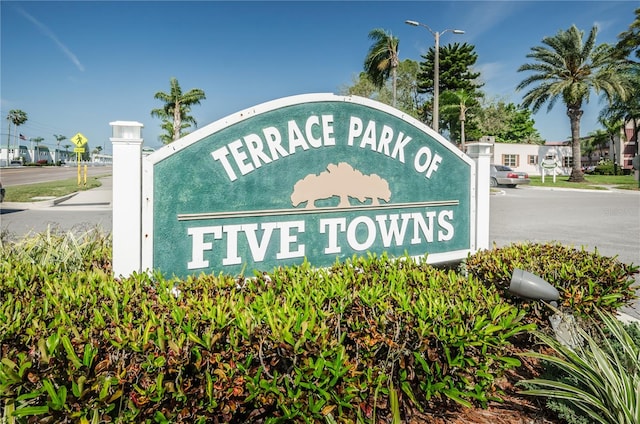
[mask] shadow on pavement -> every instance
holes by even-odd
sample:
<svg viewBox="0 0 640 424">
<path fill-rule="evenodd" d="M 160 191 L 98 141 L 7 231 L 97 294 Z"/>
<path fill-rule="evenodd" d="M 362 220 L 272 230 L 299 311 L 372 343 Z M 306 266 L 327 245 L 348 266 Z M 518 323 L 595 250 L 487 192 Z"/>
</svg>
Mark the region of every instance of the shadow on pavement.
<svg viewBox="0 0 640 424">
<path fill-rule="evenodd" d="M 24 211 L 26 209 L 12 207 L 8 208 L 4 207 L 0 207 L 0 215 Z"/>
</svg>

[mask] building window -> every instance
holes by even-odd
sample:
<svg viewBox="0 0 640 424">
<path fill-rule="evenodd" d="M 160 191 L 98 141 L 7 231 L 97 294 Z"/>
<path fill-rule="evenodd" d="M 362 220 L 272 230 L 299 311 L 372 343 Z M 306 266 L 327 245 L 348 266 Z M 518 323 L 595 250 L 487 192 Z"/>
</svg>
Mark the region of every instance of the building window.
<svg viewBox="0 0 640 424">
<path fill-rule="evenodd" d="M 531 165 L 537 165 L 538 163 L 538 156 L 536 155 L 528 155 L 528 164 Z"/>
<path fill-rule="evenodd" d="M 563 160 L 563 167 L 565 167 L 569 168 L 573 166 L 573 159 L 570 155 L 569 157 L 564 157 Z"/>
<path fill-rule="evenodd" d="M 514 167 L 518 167 L 519 165 L 519 155 L 507 154 L 503 154 L 502 157 L 502 164 L 506 166 Z"/>
</svg>

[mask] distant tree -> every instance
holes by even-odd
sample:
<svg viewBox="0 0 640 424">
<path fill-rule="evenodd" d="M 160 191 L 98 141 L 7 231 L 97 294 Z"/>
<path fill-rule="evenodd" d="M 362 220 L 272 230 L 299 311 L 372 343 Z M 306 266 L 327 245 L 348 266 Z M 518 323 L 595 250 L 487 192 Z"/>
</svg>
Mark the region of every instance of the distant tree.
<svg viewBox="0 0 640 424">
<path fill-rule="evenodd" d="M 11 125 L 12 123 L 17 134 L 17 128 L 26 122 L 27 122 L 28 118 L 27 114 L 23 111 L 18 109 L 13 109 L 15 110 L 10 110 L 7 116 L 7 120 L 9 121 L 8 126 L 7 154 L 7 166 L 9 163 L 9 156 L 11 133 Z"/>
<path fill-rule="evenodd" d="M 544 141 L 538 132 L 535 128 L 535 122 L 531 116 L 531 111 L 527 109 L 519 107 L 512 103 L 509 103 L 506 107 L 505 111 L 507 112 L 508 124 L 506 131 L 500 134 L 500 137 L 503 141 L 508 142 L 532 144 L 544 144 Z"/>
<path fill-rule="evenodd" d="M 597 141 L 595 133 L 590 133 L 588 138 L 587 136 L 581 140 L 581 150 L 582 154 L 588 158 L 588 163 L 590 164 L 594 163 L 592 157 L 596 150 L 596 146 L 595 144 Z"/>
<path fill-rule="evenodd" d="M 91 159 L 91 149 L 89 143 L 87 143 L 81 147 L 85 150 L 81 153 L 80 154 L 80 159 L 83 161 L 90 161 Z"/>
<path fill-rule="evenodd" d="M 540 144 L 544 143 L 539 133 L 534 127 L 535 123 L 531 116 L 531 111 L 517 106 L 513 103 L 508 103 L 503 100 L 495 99 L 483 101 L 480 107 L 474 110 L 477 115 L 475 120 L 476 128 L 468 133 L 471 139 L 478 139 L 483 136 L 493 136 L 496 142 L 505 143 L 517 143 Z"/>
<path fill-rule="evenodd" d="M 616 150 L 616 138 L 620 136 L 622 130 L 624 129 L 625 125 L 624 121 L 615 117 L 607 119 L 601 116 L 600 116 L 598 120 L 603 127 L 603 131 L 606 135 L 606 144 L 612 147 L 612 158 L 614 169 L 614 175 L 618 175 L 618 163 L 620 156 L 623 153 Z"/>
<path fill-rule="evenodd" d="M 66 157 L 65 155 L 66 159 L 67 161 L 69 157 L 69 149 L 71 146 L 70 144 L 66 144 L 62 146 L 65 148 Z"/>
<path fill-rule="evenodd" d="M 494 136 L 498 141 L 498 134 L 506 133 L 509 123 L 504 111 L 506 104 L 504 100 L 486 99 L 482 99 L 481 105 L 478 112 L 478 126 L 477 131 L 471 132 L 469 134 L 470 138 L 477 140 L 483 136 Z"/>
<path fill-rule="evenodd" d="M 632 127 L 632 134 L 628 141 L 635 140 L 635 151 L 637 155 L 639 151 L 638 138 L 640 131 L 640 100 L 640 69 L 636 66 L 628 67 L 629 77 L 631 84 L 631 95 L 625 99 L 620 96 L 615 96 L 613 102 L 607 107 L 602 110 L 599 116 L 600 120 L 617 122 L 615 121 L 621 121 L 624 123 L 631 123 Z"/>
<path fill-rule="evenodd" d="M 441 93 L 448 91 L 456 92 L 463 89 L 472 99 L 480 99 L 483 95 L 479 89 L 484 85 L 479 80 L 480 72 L 473 72 L 473 67 L 476 63 L 478 56 L 473 45 L 454 43 L 440 47 L 439 60 L 439 88 Z M 420 70 L 417 76 L 417 93 L 432 95 L 434 91 L 435 47 L 431 47 L 423 57 L 424 61 L 420 62 Z M 432 102 L 422 106 L 422 118 L 425 123 L 431 121 Z M 443 126 L 451 132 L 450 121 Z"/>
<path fill-rule="evenodd" d="M 172 77 L 170 80 L 170 90 L 168 93 L 160 91 L 155 94 L 153 98 L 164 102 L 164 107 L 152 110 L 150 114 L 163 120 L 163 128 L 165 120 L 172 123 L 172 135 L 171 142 L 189 133 L 184 132 L 183 122 L 188 123 L 192 123 L 197 126 L 195 119 L 189 115 L 192 105 L 196 105 L 206 98 L 204 91 L 200 89 L 192 89 L 184 94 L 176 78 Z"/>
<path fill-rule="evenodd" d="M 618 35 L 618 42 L 616 45 L 616 49 L 621 56 L 632 62 L 634 61 L 628 56 L 634 56 L 638 60 L 634 63 L 640 63 L 640 8 L 635 9 L 635 20 L 630 25 L 629 29 L 623 32 Z"/>
<path fill-rule="evenodd" d="M 340 90 L 343 95 L 353 95 L 372 99 L 379 100 L 379 91 L 385 87 L 380 88 L 376 87 L 368 76 L 365 72 L 360 72 L 357 76 L 353 76 L 352 81 L 352 85 L 348 85 L 344 87 Z"/>
<path fill-rule="evenodd" d="M 398 69 L 397 90 L 397 108 L 410 115 L 416 118 L 419 118 L 419 110 L 421 102 L 420 96 L 417 85 L 417 77 L 419 70 L 419 63 L 409 59 L 405 59 L 399 63 Z"/>
<path fill-rule="evenodd" d="M 373 40 L 373 44 L 370 48 L 365 58 L 364 65 L 364 70 L 373 83 L 375 87 L 380 88 L 384 86 L 387 80 L 391 77 L 392 83 L 392 106 L 396 107 L 397 92 L 396 88 L 397 80 L 397 69 L 399 65 L 398 49 L 399 47 L 399 39 L 382 29 L 378 28 L 372 30 L 369 34 L 369 39 Z"/>
<path fill-rule="evenodd" d="M 597 150 L 599 151 L 599 159 L 604 158 L 604 151 L 607 147 L 609 143 L 609 136 L 606 130 L 599 129 L 590 133 L 589 133 L 588 137 L 584 137 L 581 141 L 582 147 L 586 147 L 587 151 L 585 153 L 590 160 L 589 152 L 591 154 Z"/>
<path fill-rule="evenodd" d="M 455 116 L 460 124 L 459 138 L 460 142 L 460 149 L 464 151 L 465 147 L 465 122 L 467 118 L 467 111 L 473 106 L 479 103 L 468 93 L 463 89 L 455 91 L 447 91 L 443 93 L 441 110 L 443 114 L 443 117 L 451 116 Z M 450 138 L 454 139 L 453 134 L 458 132 L 451 131 L 452 137 Z"/>
<path fill-rule="evenodd" d="M 544 38 L 542 42 L 545 46 L 534 47 L 527 57 L 535 60 L 519 67 L 518 72 L 529 71 L 535 72 L 517 86 L 518 91 L 530 86 L 534 86 L 524 95 L 522 106 L 531 107 L 534 114 L 543 104 L 548 103 L 549 112 L 560 98 L 566 106 L 566 112 L 570 120 L 573 163 L 569 181 L 576 182 L 585 181 L 581 163 L 580 123 L 583 112 L 582 105 L 588 101 L 591 90 L 605 95 L 611 103 L 615 94 L 627 99 L 628 88 L 623 65 L 613 56 L 613 49 L 606 44 L 596 45 L 597 27 L 593 27 L 584 43 L 582 38 L 584 33 L 574 25 L 566 31 L 560 31 L 554 36 Z"/>
<path fill-rule="evenodd" d="M 33 162 L 37 162 L 40 160 L 39 155 L 39 144 L 45 139 L 42 137 L 36 137 L 31 139 L 32 142 L 36 143 L 35 156 L 35 161 Z"/>
<path fill-rule="evenodd" d="M 400 62 L 397 71 L 397 79 L 396 92 L 397 90 L 396 108 L 418 119 L 419 95 L 417 92 L 416 77 L 418 69 L 418 62 L 407 59 Z M 379 88 L 375 86 L 369 77 L 365 72 L 361 72 L 358 76 L 353 77 L 352 85 L 343 86 L 339 90 L 342 95 L 354 95 L 372 99 L 392 106 L 393 100 L 392 90 L 389 86 L 389 82 Z"/>
<path fill-rule="evenodd" d="M 67 137 L 63 135 L 54 134 L 54 138 L 55 138 L 57 142 L 56 157 L 56 162 L 60 162 L 59 157 L 59 151 L 60 143 L 63 141 L 67 139 Z"/>
</svg>

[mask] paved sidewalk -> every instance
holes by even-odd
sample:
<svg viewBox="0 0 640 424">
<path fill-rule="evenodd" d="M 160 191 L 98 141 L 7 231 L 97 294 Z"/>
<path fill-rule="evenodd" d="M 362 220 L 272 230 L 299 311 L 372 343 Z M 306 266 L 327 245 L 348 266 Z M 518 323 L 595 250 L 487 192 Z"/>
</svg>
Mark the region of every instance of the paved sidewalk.
<svg viewBox="0 0 640 424">
<path fill-rule="evenodd" d="M 72 196 L 65 199 L 61 199 L 53 206 L 66 209 L 72 207 L 78 209 L 82 208 L 103 209 L 112 209 L 112 178 L 110 175 L 109 177 L 101 178 L 100 181 L 102 185 L 96 188 L 77 192 Z"/>
</svg>

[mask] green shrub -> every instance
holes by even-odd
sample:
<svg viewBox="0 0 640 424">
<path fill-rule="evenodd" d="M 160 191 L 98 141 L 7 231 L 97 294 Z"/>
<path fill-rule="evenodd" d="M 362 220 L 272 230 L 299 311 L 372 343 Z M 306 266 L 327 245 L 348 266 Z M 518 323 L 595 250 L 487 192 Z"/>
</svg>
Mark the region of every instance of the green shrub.
<svg viewBox="0 0 640 424">
<path fill-rule="evenodd" d="M 503 301 L 498 290 L 475 279 L 408 259 L 394 260 L 384 257 L 355 258 L 327 269 L 313 269 L 309 264 L 279 269 L 252 278 L 206 275 L 180 280 L 145 273 L 116 281 L 105 269 L 108 258 L 97 258 L 94 251 L 83 250 L 83 259 L 72 266 L 59 264 L 53 253 L 35 247 L 28 252 L 4 242 L 0 270 L 0 399 L 6 417 L 23 423 L 36 418 L 42 422 L 276 422 L 366 422 L 407 418 L 413 410 L 486 404 L 501 397 L 496 381 L 509 369 L 521 363 L 512 354 L 511 340 L 534 327 L 523 324 L 523 311 Z M 109 242 L 103 238 L 96 247 L 105 256 Z M 54 245 L 31 240 L 20 246 Z"/>
<path fill-rule="evenodd" d="M 523 394 L 547 397 L 554 400 L 550 405 L 563 413 L 563 417 L 570 423 L 627 424 L 636 424 L 640 422 L 640 339 L 640 328 L 638 324 L 632 324 L 629 329 L 634 328 L 633 332 L 629 332 L 614 316 L 598 311 L 599 321 L 605 324 L 602 329 L 599 322 L 593 322 L 590 332 L 577 328 L 583 342 L 575 348 L 567 347 L 553 338 L 538 332 L 537 337 L 554 351 L 554 355 L 529 352 L 528 356 L 538 358 L 549 364 L 551 377 L 523 381 L 521 384 L 532 388 L 522 391 Z"/>
<path fill-rule="evenodd" d="M 623 171 L 620 166 L 614 166 L 613 160 L 601 160 L 595 168 L 593 172 L 595 174 L 602 175 L 622 175 Z M 617 170 L 617 174 L 616 173 Z"/>
<path fill-rule="evenodd" d="M 547 407 L 568 424 L 599 424 L 592 420 L 583 412 L 568 400 L 549 397 L 546 400 Z M 555 364 L 548 362 L 544 364 L 544 371 L 541 377 L 548 380 L 553 380 L 562 383 L 574 386 L 574 387 L 582 384 L 576 375 L 567 373 Z M 636 346 L 640 346 L 640 326 L 637 322 L 623 325 L 624 329 L 631 338 L 631 342 Z M 614 352 L 620 352 L 624 351 L 622 344 L 614 337 L 612 337 L 610 333 L 606 333 L 608 339 Z M 530 384 L 520 383 L 527 388 L 533 388 Z M 631 371 L 633 367 L 629 364 L 626 369 Z"/>
<path fill-rule="evenodd" d="M 7 231 L 3 231 L 0 235 L 0 253 L 4 259 L 1 265 L 0 272 L 10 272 L 12 264 L 30 263 L 40 265 L 53 273 L 69 273 L 86 270 L 101 269 L 107 272 L 111 270 L 111 236 L 96 227 L 82 228 L 77 228 L 73 231 L 65 232 L 56 227 L 49 226 L 46 231 L 31 234 L 19 240 L 12 240 L 11 234 Z"/>
<path fill-rule="evenodd" d="M 181 280 L 169 279 L 157 274 L 139 274 L 118 281 L 110 274 L 111 238 L 96 230 L 76 236 L 51 230 L 20 241 L 0 239 L 0 399 L 2 422 L 240 422 L 344 422 L 409 421 L 413 410 L 424 412 L 467 406 L 484 406 L 502 396 L 496 382 L 511 368 L 519 366 L 512 342 L 521 342 L 535 326 L 526 323 L 525 311 L 532 303 L 510 301 L 503 293 L 515 265 L 539 274 L 558 287 L 558 280 L 570 280 L 582 290 L 561 289 L 564 303 L 592 311 L 602 303 L 613 309 L 627 297 L 630 276 L 638 270 L 608 259 L 555 245 L 519 245 L 471 256 L 467 262 L 468 276 L 407 258 L 393 260 L 384 255 L 353 259 L 319 270 L 306 263 L 252 276 L 202 275 Z M 585 287 L 604 299 L 584 299 Z M 568 295 L 582 293 L 582 303 Z M 589 282 L 598 281 L 604 288 Z"/>
<path fill-rule="evenodd" d="M 593 316 L 596 308 L 609 312 L 614 312 L 621 307 L 629 304 L 636 296 L 634 286 L 634 276 L 639 270 L 638 266 L 624 264 L 613 258 L 606 257 L 599 254 L 555 244 L 519 243 L 500 248 L 481 251 L 469 257 L 465 264 L 467 272 L 487 284 L 496 286 L 505 294 L 508 288 L 514 268 L 520 268 L 540 276 L 556 288 L 560 295 L 559 305 L 581 317 Z M 540 316 L 547 312 L 540 309 L 540 302 L 531 302 L 519 299 L 515 301 L 530 312 L 527 316 Z M 539 325 L 547 320 L 539 320 Z"/>
</svg>

